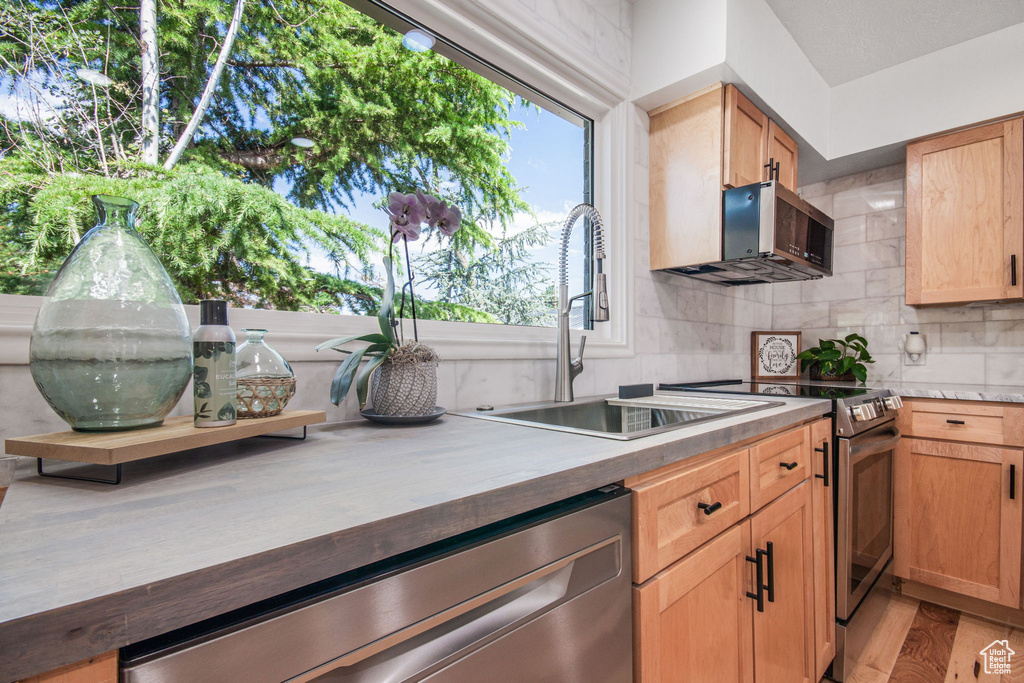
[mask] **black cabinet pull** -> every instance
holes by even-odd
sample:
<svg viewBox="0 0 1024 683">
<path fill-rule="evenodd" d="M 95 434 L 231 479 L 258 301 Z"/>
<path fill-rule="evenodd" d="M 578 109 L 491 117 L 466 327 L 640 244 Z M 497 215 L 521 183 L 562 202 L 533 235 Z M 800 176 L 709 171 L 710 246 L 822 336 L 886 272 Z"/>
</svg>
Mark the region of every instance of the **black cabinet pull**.
<svg viewBox="0 0 1024 683">
<path fill-rule="evenodd" d="M 1010 487 L 1009 496 L 1011 500 L 1015 499 L 1016 480 L 1015 471 L 1015 465 L 1011 463 L 1010 468 Z"/>
<path fill-rule="evenodd" d="M 964 425 L 965 421 L 961 420 L 948 419 L 945 421 L 949 424 L 958 425 Z"/>
<path fill-rule="evenodd" d="M 1014 253 L 1011 257 L 1011 286 L 1017 286 L 1017 271 L 1016 262 L 1017 258 Z"/>
<path fill-rule="evenodd" d="M 767 542 L 765 554 L 767 559 L 766 567 L 767 575 L 767 585 L 766 583 L 768 602 L 775 602 L 774 560 L 774 551 L 772 542 Z"/>
<path fill-rule="evenodd" d="M 780 176 L 780 162 L 776 162 L 774 158 L 770 158 L 769 162 L 762 167 L 768 169 L 768 181 L 778 180 Z"/>
<path fill-rule="evenodd" d="M 826 488 L 830 486 L 829 481 L 830 462 L 829 451 L 829 441 L 824 441 L 821 448 L 814 448 L 815 451 L 823 454 L 823 474 L 816 474 L 815 477 L 824 480 L 823 484 Z"/>
<path fill-rule="evenodd" d="M 766 553 L 760 549 L 756 549 L 755 557 L 745 556 L 746 561 L 750 562 L 755 564 L 756 572 L 756 593 L 746 592 L 746 596 L 756 600 L 758 612 L 764 612 L 764 593 L 765 589 L 764 578 L 764 564 L 763 560 Z"/>
<path fill-rule="evenodd" d="M 780 466 L 790 471 L 794 469 L 798 466 L 799 462 L 793 461 L 795 462 L 779 462 Z"/>
<path fill-rule="evenodd" d="M 711 515 L 722 507 L 722 502 L 716 502 L 712 504 L 702 503 L 698 503 L 698 508 L 702 510 L 705 515 Z"/>
</svg>

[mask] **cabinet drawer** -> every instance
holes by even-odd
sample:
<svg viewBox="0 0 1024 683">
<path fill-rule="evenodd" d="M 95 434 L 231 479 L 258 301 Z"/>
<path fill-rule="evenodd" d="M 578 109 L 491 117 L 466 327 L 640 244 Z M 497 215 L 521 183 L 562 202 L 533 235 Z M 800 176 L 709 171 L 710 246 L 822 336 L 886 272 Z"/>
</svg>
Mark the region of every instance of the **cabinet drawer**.
<svg viewBox="0 0 1024 683">
<path fill-rule="evenodd" d="M 750 448 L 750 511 L 755 511 L 809 477 L 809 443 L 808 430 L 805 426 L 785 432 Z"/>
<path fill-rule="evenodd" d="M 908 436 L 998 445 L 1024 446 L 1024 407 L 1009 406 L 980 402 L 916 400 L 908 403 L 905 409 L 907 414 L 903 423 L 904 429 Z"/>
<path fill-rule="evenodd" d="M 640 584 L 749 514 L 747 450 L 724 454 L 703 464 L 668 477 L 633 487 L 633 581 Z"/>
</svg>

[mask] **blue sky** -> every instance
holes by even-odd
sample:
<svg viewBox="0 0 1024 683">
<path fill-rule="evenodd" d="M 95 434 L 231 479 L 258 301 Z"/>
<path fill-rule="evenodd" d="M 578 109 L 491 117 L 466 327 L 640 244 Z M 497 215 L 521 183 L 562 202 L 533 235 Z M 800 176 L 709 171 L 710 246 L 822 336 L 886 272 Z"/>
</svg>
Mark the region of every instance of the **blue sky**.
<svg viewBox="0 0 1024 683">
<path fill-rule="evenodd" d="M 584 132 L 582 128 L 546 110 L 533 107 L 520 107 L 512 112 L 512 118 L 523 123 L 523 128 L 513 130 L 510 136 L 511 153 L 505 164 L 521 187 L 521 196 L 532 208 L 538 222 L 563 221 L 569 210 L 583 200 L 584 170 Z M 375 195 L 356 195 L 354 205 L 346 211 L 354 220 L 387 230 L 386 214 L 372 205 L 381 198 Z M 583 257 L 582 222 L 577 225 L 570 243 L 570 278 L 572 293 L 582 291 Z M 552 265 L 550 276 L 553 283 L 556 277 L 557 241 L 560 227 L 551 232 L 555 238 L 546 246 L 532 251 L 535 260 Z M 529 227 L 534 221 L 525 215 L 516 217 L 512 230 Z M 432 292 L 420 286 L 416 295 L 432 299 Z M 326 266 L 326 260 L 314 258 L 311 264 L 314 268 Z M 274 190 L 287 194 L 287 184 L 277 183 Z M 420 251 L 414 244 L 410 250 L 414 257 Z M 431 240 L 427 248 L 436 248 L 437 240 Z"/>
</svg>

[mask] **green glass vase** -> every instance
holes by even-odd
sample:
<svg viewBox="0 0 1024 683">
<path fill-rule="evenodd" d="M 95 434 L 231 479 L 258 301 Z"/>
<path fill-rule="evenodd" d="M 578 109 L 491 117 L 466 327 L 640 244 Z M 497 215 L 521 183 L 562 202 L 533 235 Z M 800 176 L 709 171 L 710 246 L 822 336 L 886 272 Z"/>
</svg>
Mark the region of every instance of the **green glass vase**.
<svg viewBox="0 0 1024 683">
<path fill-rule="evenodd" d="M 50 286 L 35 321 L 30 346 L 30 370 L 36 385 L 53 410 L 77 431 L 108 431 L 159 425 L 176 404 L 191 378 L 192 357 L 190 327 L 176 288 L 154 252 L 133 227 L 138 204 L 128 199 L 98 195 L 92 198 L 98 214 L 98 224 L 86 233 L 67 258 Z"/>
</svg>

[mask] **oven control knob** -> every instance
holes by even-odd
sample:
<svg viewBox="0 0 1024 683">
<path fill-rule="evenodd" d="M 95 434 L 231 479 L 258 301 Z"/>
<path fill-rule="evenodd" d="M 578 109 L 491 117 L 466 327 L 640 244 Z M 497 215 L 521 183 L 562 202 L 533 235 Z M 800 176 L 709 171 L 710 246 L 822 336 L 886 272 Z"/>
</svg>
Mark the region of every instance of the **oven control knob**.
<svg viewBox="0 0 1024 683">
<path fill-rule="evenodd" d="M 875 419 L 877 416 L 873 406 L 868 403 L 856 406 L 851 408 L 851 416 L 854 421 L 869 421 Z"/>
<path fill-rule="evenodd" d="M 897 410 L 903 407 L 903 403 L 901 397 L 897 396 L 890 396 L 884 398 L 884 403 L 886 408 L 890 410 Z"/>
</svg>

